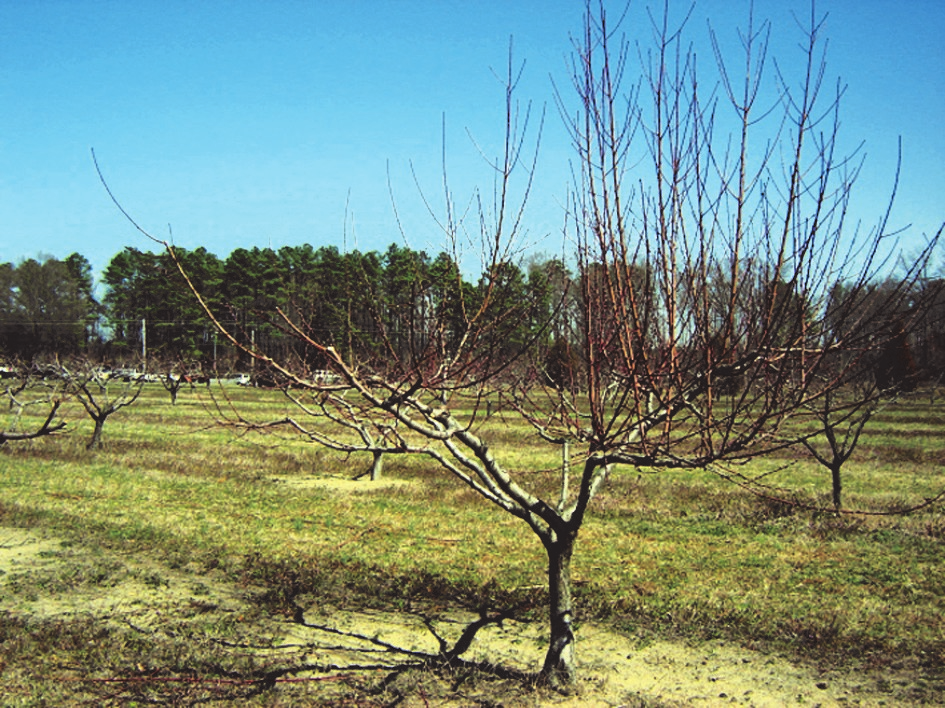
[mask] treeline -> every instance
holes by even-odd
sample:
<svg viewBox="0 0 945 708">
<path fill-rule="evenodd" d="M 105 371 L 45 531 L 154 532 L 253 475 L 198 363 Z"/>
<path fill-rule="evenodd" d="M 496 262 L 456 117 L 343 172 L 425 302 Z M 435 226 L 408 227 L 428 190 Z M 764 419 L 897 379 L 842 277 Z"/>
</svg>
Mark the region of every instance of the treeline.
<svg viewBox="0 0 945 708">
<path fill-rule="evenodd" d="M 565 270 L 559 261 L 534 260 L 528 267 L 504 262 L 492 275 L 471 282 L 464 278 L 457 263 L 445 252 L 431 258 L 427 253 L 393 245 L 383 252 L 341 252 L 335 247 L 237 248 L 224 260 L 202 248 L 175 252 L 193 284 L 219 320 L 256 348 L 273 356 L 283 357 L 297 346 L 292 327 L 361 359 L 372 356 L 407 357 L 430 346 L 433 337 L 443 349 L 462 338 L 486 295 L 490 298 L 489 316 L 501 320 L 503 311 L 516 310 L 515 326 L 503 326 L 495 354 L 508 355 L 536 337 L 565 286 Z M 142 356 L 239 367 L 232 347 L 217 339 L 216 330 L 203 311 L 168 252 L 155 253 L 127 247 L 112 258 L 102 274 L 100 299 L 95 298 L 88 260 L 76 253 L 61 261 L 50 258 L 0 266 L 3 301 L 0 307 L 0 351 L 8 360 L 81 353 L 118 362 Z M 531 317 L 520 318 L 521 303 L 530 303 Z M 556 277 L 557 293 L 552 292 L 551 281 Z"/>
<path fill-rule="evenodd" d="M 320 368 L 311 347 L 300 345 L 299 333 L 344 353 L 349 360 L 414 361 L 427 355 L 448 353 L 473 332 L 489 356 L 512 360 L 522 350 L 545 357 L 547 374 L 553 382 L 574 367 L 582 335 L 607 338 L 608 322 L 579 322 L 577 300 L 594 288 L 605 287 L 610 276 L 600 268 L 588 267 L 582 282 L 560 259 L 536 256 L 522 263 L 502 262 L 470 281 L 447 252 L 435 256 L 393 244 L 384 251 L 349 252 L 308 245 L 233 250 L 224 260 L 204 249 L 176 249 L 175 255 L 216 318 L 250 347 L 282 360 L 295 356 L 308 368 Z M 221 338 L 190 290 L 170 254 L 127 247 L 113 257 L 103 272 L 100 298 L 96 298 L 90 263 L 77 252 L 60 261 L 50 257 L 0 265 L 0 353 L 6 361 L 81 355 L 115 364 L 145 357 L 167 361 L 187 361 L 204 369 L 239 370 L 247 365 L 235 348 Z M 876 365 L 879 377 L 941 379 L 945 371 L 945 296 L 942 279 L 921 281 L 911 301 L 922 302 L 925 315 L 918 321 L 911 317 L 910 331 L 895 335 Z M 818 319 L 817 307 L 780 281 L 757 285 L 745 300 L 796 310 L 798 322 Z M 858 305 L 865 311 L 881 306 L 884 290 L 897 287 L 892 281 L 873 286 Z M 625 277 L 633 281 L 635 293 L 647 293 L 648 269 L 642 265 Z M 660 303 L 646 303 L 657 329 Z M 847 311 L 845 320 L 863 322 L 863 317 Z"/>
<path fill-rule="evenodd" d="M 90 264 L 86 258 L 74 252 L 62 261 L 52 258 L 28 259 L 15 266 L 10 263 L 0 263 L 0 353 L 9 358 L 28 360 L 43 355 L 56 354 L 68 356 L 78 354 L 98 345 L 101 336 L 100 325 L 104 310 L 94 296 L 94 283 Z"/>
</svg>

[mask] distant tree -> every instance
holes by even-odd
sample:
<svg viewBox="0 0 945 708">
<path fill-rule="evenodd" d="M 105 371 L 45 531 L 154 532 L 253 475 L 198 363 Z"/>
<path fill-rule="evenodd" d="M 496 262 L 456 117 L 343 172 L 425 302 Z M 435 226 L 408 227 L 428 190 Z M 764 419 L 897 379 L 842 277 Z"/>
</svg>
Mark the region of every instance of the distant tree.
<svg viewBox="0 0 945 708">
<path fill-rule="evenodd" d="M 429 302 L 426 296 L 429 289 L 428 259 L 425 253 L 391 244 L 382 257 L 383 270 L 381 291 L 383 335 L 387 347 L 398 357 L 408 356 L 424 345 L 424 339 L 428 332 L 425 324 L 428 313 Z"/>
<path fill-rule="evenodd" d="M 531 327 L 533 331 L 544 330 L 542 342 L 552 342 L 561 339 L 569 339 L 575 345 L 577 305 L 573 276 L 566 264 L 559 258 L 539 257 L 530 258 L 526 265 L 528 297 L 533 309 Z"/>
<path fill-rule="evenodd" d="M 875 384 L 869 377 L 853 385 L 849 391 L 828 389 L 822 397 L 811 403 L 812 418 L 817 424 L 815 436 L 803 438 L 801 442 L 815 460 L 829 471 L 831 476 L 831 500 L 837 515 L 842 511 L 842 470 L 853 454 L 867 424 L 882 404 L 882 392 Z"/>
<path fill-rule="evenodd" d="M 918 371 L 912 355 L 907 332 L 902 322 L 894 322 L 890 325 L 891 333 L 881 347 L 876 358 L 875 369 L 875 379 L 878 386 L 881 390 L 913 391 L 916 387 Z"/>
<path fill-rule="evenodd" d="M 504 260 L 491 265 L 481 276 L 476 294 L 476 302 L 481 312 L 478 324 L 483 341 L 483 351 L 489 357 L 481 363 L 488 371 L 502 361 L 502 367 L 520 360 L 522 355 L 535 341 L 547 323 L 533 323 L 534 306 L 541 307 L 541 302 L 535 303 L 530 300 L 525 275 L 520 266 L 514 261 Z"/>
<path fill-rule="evenodd" d="M 86 361 L 76 361 L 68 365 L 59 365 L 58 370 L 59 375 L 66 383 L 69 391 L 82 405 L 93 423 L 93 431 L 86 446 L 88 450 L 96 450 L 101 446 L 104 427 L 107 420 L 121 409 L 131 406 L 138 399 L 144 385 L 144 379 L 140 377 L 131 378 L 126 381 L 112 379 L 109 374 Z"/>
<path fill-rule="evenodd" d="M 234 328 L 239 334 L 241 343 L 268 352 L 275 352 L 284 340 L 278 329 L 271 322 L 268 313 L 285 308 L 278 254 L 271 249 L 252 249 L 236 249 L 226 258 L 223 265 L 221 298 L 229 309 L 226 318 L 235 321 Z"/>
<path fill-rule="evenodd" d="M 210 366 L 212 362 L 213 339 L 215 332 L 204 313 L 188 294 L 185 283 L 166 253 L 162 253 L 160 260 L 161 272 L 165 274 L 165 290 L 155 314 L 157 321 L 153 329 L 156 335 L 156 346 L 148 347 L 156 353 L 166 352 L 168 356 L 199 360 Z M 222 293 L 222 262 L 212 253 L 200 247 L 191 251 L 178 249 L 178 256 L 184 264 L 193 282 L 198 283 L 208 303 L 216 309 L 220 304 Z"/>
<path fill-rule="evenodd" d="M 376 252 L 365 252 L 353 251 L 344 255 L 342 271 L 345 285 L 340 295 L 343 303 L 343 326 L 335 342 L 348 361 L 354 361 L 357 357 L 371 360 L 383 354 L 383 337 L 377 325 L 380 319 L 377 315 L 379 306 L 383 308 L 381 292 L 384 280 L 383 256 Z"/>
<path fill-rule="evenodd" d="M 164 285 L 157 255 L 131 247 L 127 247 L 114 256 L 104 270 L 102 281 L 105 287 L 105 293 L 103 301 L 106 322 L 110 330 L 113 347 L 127 356 L 136 356 L 142 350 L 142 338 L 147 334 L 142 329 L 142 322 L 154 321 L 154 310 L 157 306 Z"/>
<path fill-rule="evenodd" d="M 201 370 L 199 362 L 177 359 L 164 359 L 152 361 L 149 369 L 157 378 L 170 396 L 172 405 L 176 405 L 180 390 L 185 387 L 193 385 L 193 372 Z"/>
<path fill-rule="evenodd" d="M 180 389 L 186 384 L 186 378 L 183 374 L 174 371 L 172 366 L 172 368 L 161 373 L 160 378 L 161 383 L 170 395 L 172 405 L 176 405 Z"/>
<path fill-rule="evenodd" d="M 19 315 L 15 300 L 14 266 L 10 263 L 0 263 L 0 353 L 13 357 L 17 355 L 17 344 L 19 332 Z"/>
<path fill-rule="evenodd" d="M 63 262 L 76 286 L 78 296 L 84 306 L 86 312 L 83 318 L 83 324 L 85 329 L 83 345 L 87 346 L 98 337 L 98 326 L 99 320 L 104 311 L 103 307 L 98 301 L 94 293 L 94 279 L 90 262 L 81 254 L 74 252 L 65 258 Z"/>
<path fill-rule="evenodd" d="M 918 370 L 918 377 L 931 385 L 931 390 L 945 380 L 945 278 L 928 278 L 922 282 L 916 299 L 925 304 L 922 318 L 917 322 L 913 332 L 915 344 L 913 352 Z"/>
<path fill-rule="evenodd" d="M 52 355 L 56 354 L 71 355 L 77 353 L 87 345 L 93 333 L 98 313 L 98 306 L 91 294 L 91 285 L 83 266 L 88 266 L 87 261 L 77 254 L 72 254 L 65 262 L 46 256 L 36 259 L 27 259 L 15 267 L 6 264 L 0 268 L 0 288 L 4 289 L 0 301 L 0 343 L 11 355 L 27 359 L 43 354 Z"/>
<path fill-rule="evenodd" d="M 545 356 L 544 371 L 548 384 L 559 390 L 573 390 L 580 387 L 580 378 L 583 367 L 574 347 L 566 337 L 558 337 L 552 343 Z"/>
<path fill-rule="evenodd" d="M 475 300 L 474 286 L 464 280 L 459 265 L 454 257 L 442 250 L 429 265 L 430 292 L 429 294 L 432 318 L 429 328 L 431 347 L 436 353 L 436 358 L 440 359 L 451 356 L 459 349 L 464 338 L 468 333 L 468 308 L 473 306 Z"/>
<path fill-rule="evenodd" d="M 153 356 L 160 358 L 211 358 L 213 334 L 206 316 L 187 295 L 186 285 L 173 262 L 166 253 L 155 254 L 128 247 L 114 256 L 103 273 L 103 283 L 106 289 L 104 304 L 106 320 L 111 330 L 113 346 L 126 357 Z M 222 287 L 223 266 L 217 257 L 202 247 L 191 251 L 180 249 L 178 255 L 192 273 L 193 281 L 201 284 L 209 303 L 216 305 L 223 296 Z"/>
</svg>

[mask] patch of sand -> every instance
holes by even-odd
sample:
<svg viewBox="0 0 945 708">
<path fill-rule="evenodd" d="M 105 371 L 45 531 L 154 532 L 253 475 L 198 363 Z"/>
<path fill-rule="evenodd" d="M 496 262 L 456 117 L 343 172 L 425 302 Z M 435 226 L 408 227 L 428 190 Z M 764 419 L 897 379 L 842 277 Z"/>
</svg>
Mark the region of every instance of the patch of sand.
<svg viewBox="0 0 945 708">
<path fill-rule="evenodd" d="M 303 489 L 322 489 L 344 493 L 359 492 L 373 492 L 395 488 L 404 488 L 413 485 L 412 481 L 383 478 L 373 481 L 365 477 L 354 479 L 342 477 L 318 476 L 302 476 L 274 475 L 267 478 L 275 482 L 284 484 L 288 486 Z"/>
<path fill-rule="evenodd" d="M 90 616 L 114 619 L 134 619 L 135 626 L 158 626 L 169 617 L 180 618 L 182 608 L 208 606 L 219 612 L 238 612 L 244 608 L 245 592 L 228 583 L 152 563 L 145 559 L 134 559 L 74 546 L 40 531 L 0 527 L 0 605 L 8 612 L 43 619 L 64 619 Z M 63 583 L 55 581 L 58 574 L 75 583 L 64 592 Z"/>
<path fill-rule="evenodd" d="M 619 706 L 639 696 L 685 706 L 709 706 L 727 704 L 756 706 L 868 704 L 877 705 L 890 697 L 875 689 L 875 682 L 859 674 L 819 673 L 775 656 L 767 655 L 721 642 L 708 642 L 695 647 L 680 642 L 664 641 L 642 643 L 595 624 L 581 624 L 578 634 L 577 652 L 581 682 L 577 698 L 562 697 L 554 703 L 561 706 Z M 282 639 L 285 646 L 309 645 L 312 649 L 306 660 L 320 663 L 341 658 L 350 663 L 363 662 L 365 654 L 391 658 L 437 653 L 440 639 L 451 647 L 464 629 L 478 618 L 473 613 L 445 613 L 433 619 L 420 613 L 364 612 L 333 611 L 313 606 L 304 613 L 305 624 L 293 625 Z M 462 658 L 472 661 L 486 661 L 527 672 L 541 665 L 546 645 L 543 625 L 505 620 L 500 626 L 489 625 L 479 631 L 473 644 Z"/>
</svg>

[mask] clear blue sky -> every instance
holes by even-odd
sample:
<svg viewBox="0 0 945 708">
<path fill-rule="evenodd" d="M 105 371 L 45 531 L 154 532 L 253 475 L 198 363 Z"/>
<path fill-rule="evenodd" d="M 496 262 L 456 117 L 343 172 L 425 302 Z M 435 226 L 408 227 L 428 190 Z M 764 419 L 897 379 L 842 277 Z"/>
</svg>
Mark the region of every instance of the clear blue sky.
<svg viewBox="0 0 945 708">
<path fill-rule="evenodd" d="M 501 91 L 491 69 L 504 70 L 510 36 L 514 37 L 516 55 L 527 62 L 520 98 L 549 107 L 539 175 L 526 224 L 539 250 L 558 253 L 569 153 L 554 105 L 550 74 L 566 86 L 565 59 L 570 50 L 569 33 L 580 32 L 582 3 L 577 0 L 470 0 L 272 1 L 0 0 L 0 263 L 46 254 L 61 258 L 78 250 L 100 271 L 124 245 L 155 249 L 122 219 L 100 185 L 89 154 L 93 146 L 113 191 L 141 225 L 165 237 L 170 223 L 177 246 L 204 246 L 221 257 L 238 247 L 308 243 L 342 247 L 346 204 L 349 200 L 348 247 L 379 250 L 400 239 L 387 187 L 388 166 L 398 207 L 412 247 L 437 252 L 441 243 L 418 198 L 409 167 L 412 160 L 421 185 L 440 203 L 441 119 L 446 115 L 448 163 L 458 202 L 477 184 L 489 192 L 492 178 L 465 134 L 467 127 L 488 152 L 499 149 L 503 117 Z M 945 219 L 945 0 L 818 0 L 818 12 L 828 12 L 828 80 L 838 76 L 849 85 L 843 112 L 844 145 L 865 141 L 867 161 L 854 206 L 855 216 L 871 224 L 880 212 L 893 179 L 898 135 L 903 137 L 903 172 L 893 226 L 913 225 L 903 239 L 907 251 Z M 809 16 L 805 0 L 756 0 L 756 13 L 774 23 L 773 50 L 784 66 L 796 66 L 798 33 L 791 12 Z M 706 16 L 727 42 L 746 15 L 749 0 L 701 0 L 689 30 L 699 52 L 708 60 Z M 645 38 L 646 28 L 633 18 L 626 29 Z M 635 19 L 651 3 L 635 0 Z"/>
</svg>

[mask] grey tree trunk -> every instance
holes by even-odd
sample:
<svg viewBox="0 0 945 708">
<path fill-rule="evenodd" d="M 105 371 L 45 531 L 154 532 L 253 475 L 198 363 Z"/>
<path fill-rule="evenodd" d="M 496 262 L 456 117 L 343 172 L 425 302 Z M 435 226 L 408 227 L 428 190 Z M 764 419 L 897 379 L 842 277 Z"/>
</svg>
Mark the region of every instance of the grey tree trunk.
<svg viewBox="0 0 945 708">
<path fill-rule="evenodd" d="M 370 480 L 375 481 L 381 477 L 383 466 L 383 453 L 375 450 L 372 454 L 373 458 L 372 466 L 370 472 Z"/>
<path fill-rule="evenodd" d="M 566 688 L 576 682 L 575 643 L 572 624 L 573 620 L 571 587 L 570 562 L 573 550 L 574 536 L 570 535 L 563 540 L 556 539 L 544 542 L 549 559 L 548 578 L 550 621 L 550 641 L 541 674 L 553 688 Z"/>
<path fill-rule="evenodd" d="M 94 428 L 92 436 L 86 447 L 87 450 L 94 450 L 98 448 L 101 442 L 102 435 L 105 419 L 105 417 L 94 419 Z"/>
</svg>

